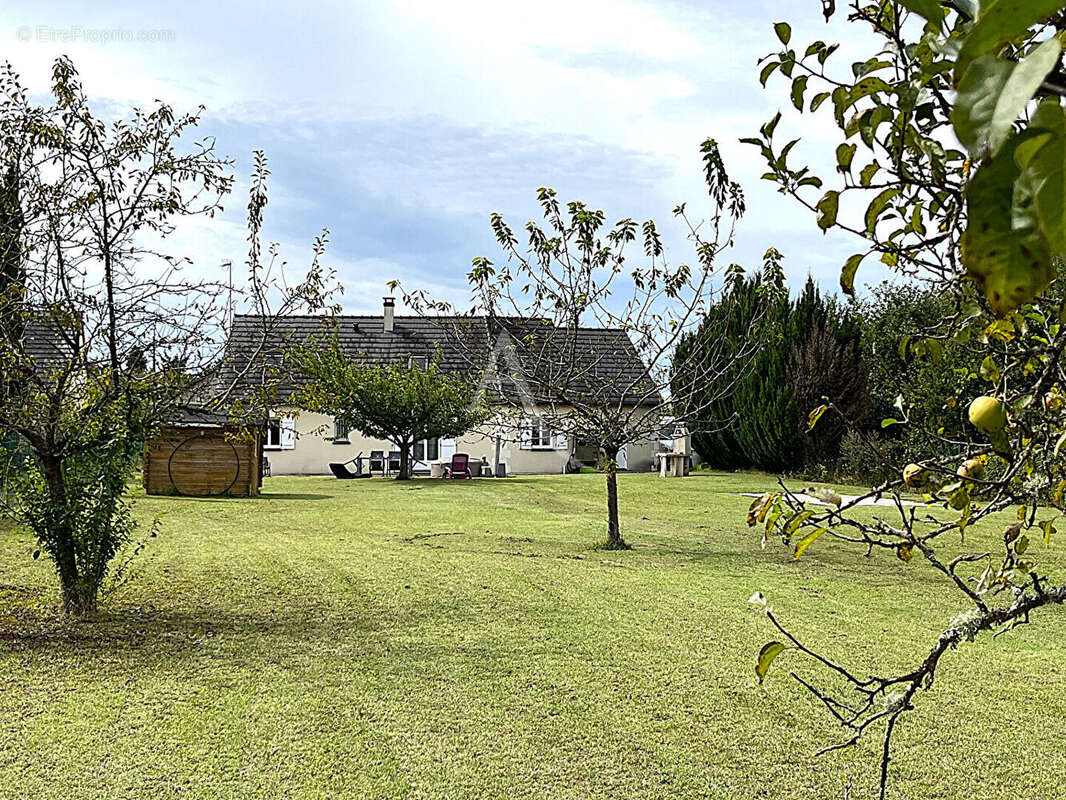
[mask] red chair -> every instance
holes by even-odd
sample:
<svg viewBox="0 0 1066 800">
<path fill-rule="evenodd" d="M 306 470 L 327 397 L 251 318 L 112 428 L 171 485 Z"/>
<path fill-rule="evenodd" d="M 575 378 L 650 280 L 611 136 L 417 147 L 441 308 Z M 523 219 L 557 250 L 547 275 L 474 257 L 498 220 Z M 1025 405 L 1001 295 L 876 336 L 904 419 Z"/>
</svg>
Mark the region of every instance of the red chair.
<svg viewBox="0 0 1066 800">
<path fill-rule="evenodd" d="M 444 467 L 444 478 L 458 479 L 465 478 L 472 478 L 473 475 L 469 467 L 469 454 L 457 453 L 452 456 L 451 464 Z"/>
</svg>

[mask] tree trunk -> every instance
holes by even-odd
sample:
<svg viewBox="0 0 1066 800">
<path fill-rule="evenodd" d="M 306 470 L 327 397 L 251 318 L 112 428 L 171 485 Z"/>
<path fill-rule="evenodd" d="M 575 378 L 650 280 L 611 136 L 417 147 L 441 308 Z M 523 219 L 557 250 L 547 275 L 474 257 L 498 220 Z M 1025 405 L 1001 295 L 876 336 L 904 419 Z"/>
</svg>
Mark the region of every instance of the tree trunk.
<svg viewBox="0 0 1066 800">
<path fill-rule="evenodd" d="M 411 445 L 408 441 L 400 444 L 400 469 L 396 480 L 406 480 L 410 478 L 410 453 Z"/>
<path fill-rule="evenodd" d="M 618 512 L 617 475 L 617 464 L 616 460 L 618 452 L 617 448 L 612 449 L 604 448 L 604 469 L 606 476 L 607 500 L 607 535 L 606 548 L 614 550 L 629 549 L 621 535 Z"/>
<path fill-rule="evenodd" d="M 77 563 L 74 540 L 68 517 L 66 490 L 60 461 L 53 458 L 42 458 L 43 470 L 52 503 L 52 507 L 47 524 L 52 541 L 52 554 L 61 589 L 61 610 L 64 615 L 78 617 L 92 613 L 96 608 L 98 586 L 82 580 Z"/>
</svg>

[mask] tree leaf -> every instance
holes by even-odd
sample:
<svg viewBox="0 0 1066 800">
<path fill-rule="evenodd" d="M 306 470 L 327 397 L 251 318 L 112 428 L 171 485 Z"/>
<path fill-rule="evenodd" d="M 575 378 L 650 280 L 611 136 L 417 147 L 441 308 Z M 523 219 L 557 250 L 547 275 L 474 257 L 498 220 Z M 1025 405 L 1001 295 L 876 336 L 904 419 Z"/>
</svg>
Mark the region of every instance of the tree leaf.
<svg viewBox="0 0 1066 800">
<path fill-rule="evenodd" d="M 880 166 L 875 160 L 863 168 L 860 173 L 860 182 L 862 186 L 867 187 L 871 184 L 874 176 L 880 168 Z"/>
<path fill-rule="evenodd" d="M 899 194 L 899 188 L 888 188 L 879 193 L 870 204 L 867 209 L 865 217 L 866 231 L 869 235 L 873 235 L 875 231 L 878 219 L 884 212 L 890 201 Z"/>
<path fill-rule="evenodd" d="M 780 65 L 780 63 L 776 61 L 771 61 L 763 67 L 760 73 L 759 80 L 763 87 L 765 87 L 768 79 L 772 74 Z"/>
<path fill-rule="evenodd" d="M 992 356 L 986 356 L 980 365 L 979 372 L 980 377 L 992 383 L 997 383 L 1001 376 L 1000 372 Z"/>
<path fill-rule="evenodd" d="M 981 3 L 980 13 L 965 39 L 956 60 L 955 79 L 957 84 L 966 73 L 973 60 L 983 55 L 997 51 L 1002 45 L 1023 36 L 1033 24 L 1041 21 L 1062 9 L 1062 0 L 991 0 Z"/>
<path fill-rule="evenodd" d="M 842 269 L 840 277 L 840 285 L 843 292 L 850 297 L 854 297 L 854 283 L 857 270 L 866 254 L 854 254 L 848 258 Z"/>
<path fill-rule="evenodd" d="M 1049 518 L 1039 523 L 1039 527 L 1043 530 L 1043 539 L 1045 546 L 1049 546 L 1050 542 L 1051 536 L 1055 531 L 1054 524 L 1054 518 Z"/>
<path fill-rule="evenodd" d="M 779 22 L 774 24 L 774 29 L 777 36 L 783 45 L 788 46 L 791 36 L 791 26 L 786 22 Z"/>
<path fill-rule="evenodd" d="M 820 405 L 810 412 L 808 420 L 808 432 L 814 429 L 817 423 L 828 408 L 826 405 Z"/>
<path fill-rule="evenodd" d="M 809 106 L 809 110 L 812 112 L 816 111 L 830 96 L 830 92 L 820 92 L 813 97 Z"/>
<path fill-rule="evenodd" d="M 845 173 L 849 171 L 857 148 L 856 144 L 841 143 L 836 150 L 836 155 L 838 166 L 838 170 Z"/>
<path fill-rule="evenodd" d="M 826 192 L 816 206 L 818 212 L 817 223 L 823 233 L 835 224 L 837 216 L 839 204 L 839 192 L 835 190 L 831 190 Z"/>
<path fill-rule="evenodd" d="M 1056 100 L 1048 100 L 1041 104 L 1033 116 L 1028 129 L 1034 136 L 1020 143 L 1016 151 L 1016 161 L 1023 166 L 1023 174 L 1033 194 L 1033 205 L 1040 228 L 1047 239 L 1053 252 L 1060 254 L 1066 253 L 1066 114 Z"/>
<path fill-rule="evenodd" d="M 826 532 L 826 529 L 818 528 L 813 530 L 796 542 L 793 556 L 794 560 L 798 560 L 805 550 L 815 541 Z"/>
<path fill-rule="evenodd" d="M 941 4 L 940 0 L 900 0 L 900 4 L 906 8 L 922 17 L 928 21 L 938 24 L 942 23 L 945 16 L 945 9 Z"/>
<path fill-rule="evenodd" d="M 963 486 L 955 490 L 951 495 L 949 499 L 949 506 L 954 509 L 960 511 L 969 506 L 970 500 L 969 491 L 967 487 Z"/>
<path fill-rule="evenodd" d="M 1049 282 L 1051 275 L 1051 255 L 1049 245 L 1041 232 L 1030 207 L 1019 203 L 1015 195 L 1015 183 L 1021 173 L 1010 149 L 1004 149 L 994 158 L 982 166 L 966 186 L 968 224 L 961 240 L 962 261 L 968 276 L 983 286 L 989 306 L 1002 317 L 1033 299 Z M 1025 221 L 1026 212 L 1034 218 L 1030 222 Z"/>
<path fill-rule="evenodd" d="M 802 111 L 804 107 L 804 94 L 808 80 L 808 75 L 801 75 L 794 79 L 791 90 L 791 99 L 796 109 Z"/>
<path fill-rule="evenodd" d="M 810 510 L 804 510 L 791 518 L 785 526 L 783 531 L 783 535 L 786 540 L 790 540 L 795 531 L 802 525 L 805 520 L 813 516 L 814 512 Z"/>
<path fill-rule="evenodd" d="M 1047 75 L 1057 65 L 1061 52 L 1061 44 L 1053 37 L 1039 46 L 1018 64 L 991 56 L 984 56 L 976 60 L 967 72 L 960 84 L 956 105 L 952 113 L 952 121 L 958 138 L 974 156 L 995 155 L 1011 133 L 1014 124 Z"/>
<path fill-rule="evenodd" d="M 777 641 L 772 641 L 763 646 L 758 656 L 755 671 L 760 684 L 762 684 L 773 660 L 783 651 L 787 648 L 785 645 Z"/>
<path fill-rule="evenodd" d="M 906 563 L 909 563 L 913 557 L 913 545 L 902 543 L 897 546 L 897 558 Z"/>
</svg>

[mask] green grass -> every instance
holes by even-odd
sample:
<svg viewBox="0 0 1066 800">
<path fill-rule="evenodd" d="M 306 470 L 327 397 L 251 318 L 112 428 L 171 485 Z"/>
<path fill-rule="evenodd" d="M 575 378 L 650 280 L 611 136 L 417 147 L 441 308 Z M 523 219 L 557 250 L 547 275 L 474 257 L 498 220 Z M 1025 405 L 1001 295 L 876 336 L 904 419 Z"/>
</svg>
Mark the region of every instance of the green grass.
<svg viewBox="0 0 1066 800">
<path fill-rule="evenodd" d="M 756 650 L 773 636 L 768 621 L 746 607 L 751 592 L 761 589 L 802 637 L 860 670 L 888 671 L 912 664 L 963 605 L 917 558 L 908 566 L 882 554 L 869 559 L 823 537 L 796 563 L 779 544 L 763 550 L 742 519 L 749 501 L 731 493 L 772 486 L 766 475 L 699 475 L 682 481 L 635 474 L 619 478 L 623 529 L 633 551 L 595 551 L 604 534 L 602 477 L 576 475 L 463 482 L 273 478 L 255 500 L 141 499 L 140 515 L 166 514 L 136 577 L 110 598 L 96 621 L 65 625 L 54 616 L 56 589 L 47 563 L 31 561 L 32 543 L 23 532 L 0 529 L 0 798 L 732 798 L 841 798 L 845 777 L 854 779 L 853 798 L 872 796 L 877 741 L 815 760 L 811 753 L 839 736 L 828 718 L 787 674 L 795 668 L 826 686 L 829 677 L 787 651 L 777 660 L 764 688 L 756 685 L 753 669 Z M 936 687 L 899 726 L 892 772 L 895 798 L 1061 797 L 1066 765 L 1066 625 L 1054 610 L 1015 632 L 969 645 L 943 660 Z M 1062 543 L 1045 556 L 1066 565 Z M 992 525 L 974 537 L 997 535 Z"/>
</svg>

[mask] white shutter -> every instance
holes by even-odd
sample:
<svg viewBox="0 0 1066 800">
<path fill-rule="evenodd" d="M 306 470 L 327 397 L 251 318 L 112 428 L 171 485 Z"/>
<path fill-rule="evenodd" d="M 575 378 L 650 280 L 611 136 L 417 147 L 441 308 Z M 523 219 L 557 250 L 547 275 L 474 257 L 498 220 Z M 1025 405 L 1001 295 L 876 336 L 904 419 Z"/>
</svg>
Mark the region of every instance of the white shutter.
<svg viewBox="0 0 1066 800">
<path fill-rule="evenodd" d="M 557 431 L 554 438 L 555 442 L 554 446 L 556 450 L 569 450 L 569 435 L 564 431 Z"/>
<path fill-rule="evenodd" d="M 283 417 L 280 418 L 280 449 L 295 449 L 295 419 L 292 417 Z"/>
<path fill-rule="evenodd" d="M 520 449 L 525 450 L 531 449 L 532 445 L 532 429 L 533 419 L 526 417 L 521 420 L 520 437 Z"/>
</svg>

